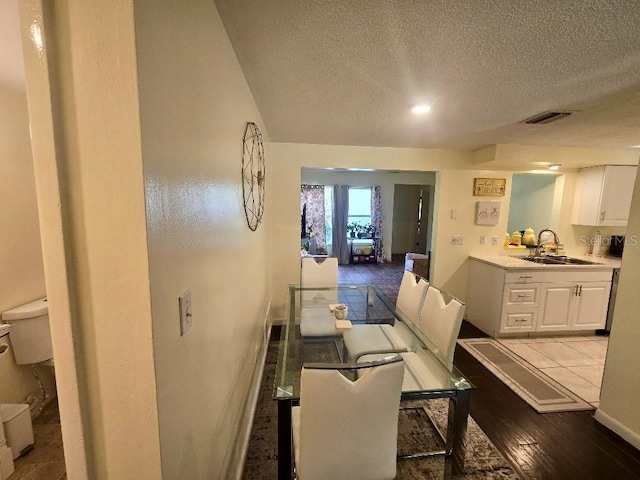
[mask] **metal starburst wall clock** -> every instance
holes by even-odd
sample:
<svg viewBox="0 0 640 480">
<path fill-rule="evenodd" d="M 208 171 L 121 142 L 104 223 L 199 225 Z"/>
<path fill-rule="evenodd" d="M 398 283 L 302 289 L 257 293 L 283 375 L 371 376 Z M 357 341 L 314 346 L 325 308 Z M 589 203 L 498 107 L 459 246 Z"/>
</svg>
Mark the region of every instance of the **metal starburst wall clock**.
<svg viewBox="0 0 640 480">
<path fill-rule="evenodd" d="M 264 151 L 261 132 L 256 124 L 252 122 L 248 122 L 244 133 L 243 142 L 242 172 L 243 204 L 248 227 L 254 232 L 261 223 L 264 211 L 265 187 L 265 166 Z"/>
</svg>

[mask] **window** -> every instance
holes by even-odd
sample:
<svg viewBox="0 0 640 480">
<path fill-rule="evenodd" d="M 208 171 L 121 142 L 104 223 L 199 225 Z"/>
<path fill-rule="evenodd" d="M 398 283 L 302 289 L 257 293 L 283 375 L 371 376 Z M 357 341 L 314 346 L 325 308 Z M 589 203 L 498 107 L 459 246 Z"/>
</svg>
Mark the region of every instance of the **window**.
<svg viewBox="0 0 640 480">
<path fill-rule="evenodd" d="M 362 225 L 371 224 L 371 218 L 372 189 L 369 187 L 358 188 L 351 187 L 349 190 L 349 202 L 348 223 L 358 223 Z"/>
</svg>

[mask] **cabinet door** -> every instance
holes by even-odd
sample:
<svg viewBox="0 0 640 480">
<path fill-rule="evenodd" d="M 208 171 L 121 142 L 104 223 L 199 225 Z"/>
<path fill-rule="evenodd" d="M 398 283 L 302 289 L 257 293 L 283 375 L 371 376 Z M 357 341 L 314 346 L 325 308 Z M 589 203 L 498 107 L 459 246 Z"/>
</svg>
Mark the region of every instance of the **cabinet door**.
<svg viewBox="0 0 640 480">
<path fill-rule="evenodd" d="M 575 304 L 575 313 L 573 317 L 573 323 L 571 327 L 574 330 L 588 330 L 604 328 L 606 320 L 611 283 L 609 282 L 594 282 L 592 283 L 583 283 L 578 286 L 578 293 Z"/>
<path fill-rule="evenodd" d="M 636 166 L 607 166 L 605 169 L 604 181 L 602 191 L 602 198 L 600 203 L 599 224 L 607 226 L 622 226 L 627 225 L 637 170 Z"/>
<path fill-rule="evenodd" d="M 576 283 L 565 283 L 549 284 L 545 286 L 543 290 L 542 309 L 538 318 L 536 331 L 557 331 L 570 330 L 572 310 L 576 289 Z"/>
</svg>

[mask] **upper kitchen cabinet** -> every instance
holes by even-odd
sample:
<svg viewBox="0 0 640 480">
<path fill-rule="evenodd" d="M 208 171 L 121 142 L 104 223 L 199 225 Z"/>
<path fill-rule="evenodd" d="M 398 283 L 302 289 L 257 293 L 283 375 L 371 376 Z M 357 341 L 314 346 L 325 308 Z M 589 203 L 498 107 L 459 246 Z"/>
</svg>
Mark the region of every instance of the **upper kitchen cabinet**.
<svg viewBox="0 0 640 480">
<path fill-rule="evenodd" d="M 626 226 L 628 219 L 637 170 L 637 166 L 618 166 L 608 165 L 583 169 L 579 173 L 574 206 L 572 223 L 576 225 L 601 226 Z"/>
</svg>

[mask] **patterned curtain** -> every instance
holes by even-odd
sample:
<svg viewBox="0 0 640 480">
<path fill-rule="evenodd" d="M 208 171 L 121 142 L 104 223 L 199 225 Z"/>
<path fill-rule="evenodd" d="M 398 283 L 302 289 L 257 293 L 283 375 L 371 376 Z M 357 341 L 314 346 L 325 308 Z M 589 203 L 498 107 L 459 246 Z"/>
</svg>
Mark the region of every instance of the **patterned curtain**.
<svg viewBox="0 0 640 480">
<path fill-rule="evenodd" d="M 325 213 L 324 190 L 324 185 L 301 185 L 301 203 L 300 210 L 301 214 L 306 203 L 306 232 L 312 243 L 315 243 L 316 252 L 312 251 L 309 253 L 326 254 L 327 250 L 325 228 Z"/>
<path fill-rule="evenodd" d="M 383 252 L 384 247 L 382 237 L 383 237 L 382 222 L 382 211 L 381 188 L 378 184 L 378 186 L 372 186 L 371 207 L 372 220 L 371 223 L 375 227 L 376 247 L 376 259 L 378 263 L 383 263 L 385 260 Z"/>
</svg>

